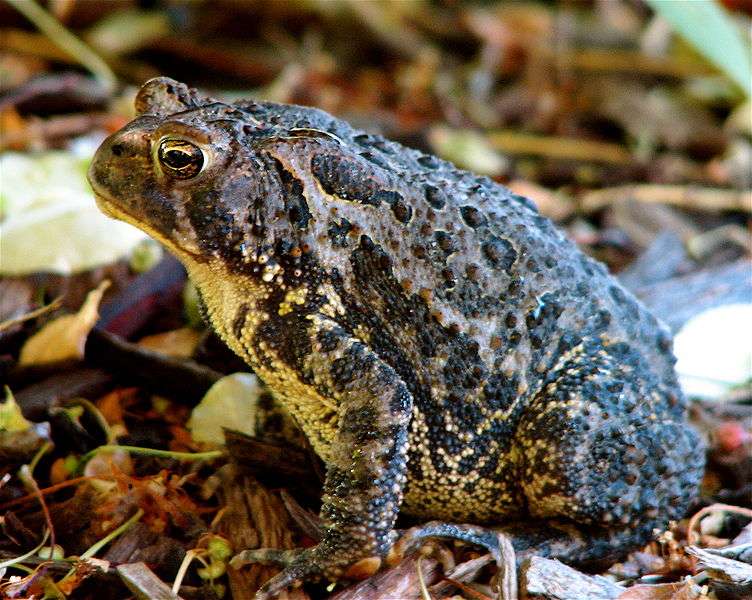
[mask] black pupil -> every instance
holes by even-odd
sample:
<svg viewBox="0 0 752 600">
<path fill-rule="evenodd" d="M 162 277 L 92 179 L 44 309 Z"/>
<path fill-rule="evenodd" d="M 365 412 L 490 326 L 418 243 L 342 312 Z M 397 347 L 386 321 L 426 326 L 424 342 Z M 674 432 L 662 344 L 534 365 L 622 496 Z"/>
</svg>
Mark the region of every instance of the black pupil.
<svg viewBox="0 0 752 600">
<path fill-rule="evenodd" d="M 192 144 L 177 142 L 166 142 L 160 149 L 160 160 L 168 167 L 176 171 L 182 171 L 184 175 L 195 174 L 200 170 L 203 162 L 203 157 L 200 150 Z"/>
<path fill-rule="evenodd" d="M 183 150 L 168 150 L 165 154 L 165 162 L 170 166 L 177 169 L 183 168 L 189 165 L 193 159 L 193 155 Z"/>
</svg>

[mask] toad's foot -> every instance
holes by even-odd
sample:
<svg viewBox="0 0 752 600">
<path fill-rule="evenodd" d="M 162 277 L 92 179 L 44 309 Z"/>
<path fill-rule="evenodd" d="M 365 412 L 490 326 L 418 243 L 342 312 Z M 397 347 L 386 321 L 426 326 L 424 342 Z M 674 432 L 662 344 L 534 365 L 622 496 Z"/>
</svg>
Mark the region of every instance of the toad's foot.
<svg viewBox="0 0 752 600">
<path fill-rule="evenodd" d="M 266 549 L 246 550 L 232 558 L 231 565 L 237 568 L 248 562 L 256 562 L 284 567 L 282 571 L 264 584 L 257 592 L 254 600 L 270 600 L 286 589 L 300 586 L 303 582 L 314 581 L 322 579 L 335 580 L 343 579 L 354 580 L 364 579 L 376 573 L 382 564 L 382 559 L 377 556 L 363 558 L 353 563 L 351 554 L 340 556 L 318 546 L 304 550 L 286 550 Z"/>
</svg>

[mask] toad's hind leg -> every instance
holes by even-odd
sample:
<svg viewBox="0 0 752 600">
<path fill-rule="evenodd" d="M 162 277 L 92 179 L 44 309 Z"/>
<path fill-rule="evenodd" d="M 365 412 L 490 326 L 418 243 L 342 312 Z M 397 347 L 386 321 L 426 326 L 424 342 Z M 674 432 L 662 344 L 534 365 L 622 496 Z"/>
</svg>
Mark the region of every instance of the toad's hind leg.
<svg viewBox="0 0 752 600">
<path fill-rule="evenodd" d="M 704 464 L 703 446 L 693 429 L 684 422 L 683 406 L 655 391 L 658 387 L 630 381 L 627 374 L 592 365 L 590 372 L 567 367 L 531 400 L 520 421 L 513 445 L 519 483 L 523 490 L 527 515 L 493 529 L 509 535 L 519 561 L 533 554 L 558 559 L 571 564 L 589 565 L 612 562 L 650 540 L 656 528 L 664 528 L 670 520 L 681 518 L 697 488 Z M 409 531 L 397 547 L 402 550 L 427 537 L 453 538 L 486 547 L 495 555 L 498 551 L 496 533 L 476 527 L 433 522 Z"/>
<path fill-rule="evenodd" d="M 572 544 L 548 543 L 545 554 L 575 563 L 614 559 L 651 538 L 654 529 L 682 517 L 696 491 L 704 466 L 703 447 L 695 431 L 686 423 L 682 401 L 662 391 L 659 384 L 634 378 L 628 370 L 591 360 L 587 369 L 566 367 L 531 402 L 521 420 L 514 443 L 518 456 L 519 476 L 531 518 L 572 525 Z"/>
</svg>

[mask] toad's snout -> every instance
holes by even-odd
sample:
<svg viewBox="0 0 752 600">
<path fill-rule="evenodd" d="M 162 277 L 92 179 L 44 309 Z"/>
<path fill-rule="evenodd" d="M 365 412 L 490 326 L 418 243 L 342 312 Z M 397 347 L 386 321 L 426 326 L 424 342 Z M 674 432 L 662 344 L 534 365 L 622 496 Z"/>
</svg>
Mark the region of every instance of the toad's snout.
<svg viewBox="0 0 752 600">
<path fill-rule="evenodd" d="M 137 165 L 133 161 L 143 163 L 148 157 L 147 152 L 148 144 L 142 137 L 134 132 L 125 132 L 121 131 L 109 136 L 98 148 L 88 171 L 88 179 L 97 194 L 110 195 L 128 185 L 136 172 Z"/>
</svg>

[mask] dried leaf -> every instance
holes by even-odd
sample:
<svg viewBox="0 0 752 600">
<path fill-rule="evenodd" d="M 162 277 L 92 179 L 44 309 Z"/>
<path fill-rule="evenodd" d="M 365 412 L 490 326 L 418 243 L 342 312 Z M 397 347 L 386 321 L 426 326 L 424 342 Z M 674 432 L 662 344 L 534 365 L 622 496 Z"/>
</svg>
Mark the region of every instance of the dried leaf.
<svg viewBox="0 0 752 600">
<path fill-rule="evenodd" d="M 193 354 L 200 340 L 200 333 L 194 329 L 187 327 L 147 336 L 138 341 L 138 345 L 144 348 L 170 356 L 181 358 L 190 358 Z"/>
<path fill-rule="evenodd" d="M 61 316 L 46 325 L 38 332 L 27 340 L 20 352 L 19 365 L 36 365 L 61 361 L 71 359 L 79 359 L 83 357 L 85 343 L 88 335 L 98 319 L 98 308 L 105 290 L 110 286 L 109 281 L 105 280 L 96 289 L 89 292 L 83 305 L 76 314 Z"/>
<path fill-rule="evenodd" d="M 461 167 L 486 175 L 497 175 L 503 171 L 506 165 L 505 159 L 493 149 L 488 139 L 481 134 L 473 130 L 453 129 L 443 126 L 436 126 L 429 131 L 429 140 L 434 150 L 437 154 Z"/>
<path fill-rule="evenodd" d="M 219 380 L 210 388 L 199 404 L 194 408 L 187 425 L 195 441 L 221 445 L 224 441 L 223 428 L 227 428 L 251 435 L 255 434 L 256 420 L 255 405 L 261 390 L 257 379 L 254 375 L 247 373 L 234 373 Z"/>
<path fill-rule="evenodd" d="M 146 236 L 141 231 L 127 224 L 107 218 L 98 210 L 85 178 L 86 161 L 70 153 L 52 152 L 36 155 L 26 155 L 8 152 L 0 156 L 0 171 L 3 181 L 0 197 L 0 237 L 2 241 L 2 259 L 0 263 L 0 275 L 22 275 L 36 272 L 75 273 L 113 262 L 126 255 Z"/>
</svg>

